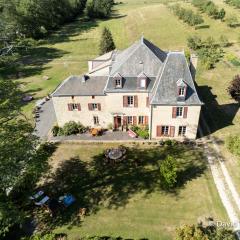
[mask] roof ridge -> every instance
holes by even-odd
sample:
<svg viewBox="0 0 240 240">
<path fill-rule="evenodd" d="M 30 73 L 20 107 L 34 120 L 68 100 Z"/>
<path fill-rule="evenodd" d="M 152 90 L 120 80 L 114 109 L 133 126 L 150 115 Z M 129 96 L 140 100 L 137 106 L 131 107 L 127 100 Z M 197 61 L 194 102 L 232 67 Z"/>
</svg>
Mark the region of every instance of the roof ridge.
<svg viewBox="0 0 240 240">
<path fill-rule="evenodd" d="M 162 78 L 163 73 L 167 63 L 169 59 L 169 54 L 167 54 L 167 57 L 162 68 L 161 74 L 160 75 L 157 79 L 156 82 L 156 86 L 153 86 L 154 89 L 154 87 L 156 88 L 152 91 L 154 91 L 153 96 L 150 103 L 151 104 L 153 99 L 154 99 L 155 96 L 161 80 Z"/>
</svg>

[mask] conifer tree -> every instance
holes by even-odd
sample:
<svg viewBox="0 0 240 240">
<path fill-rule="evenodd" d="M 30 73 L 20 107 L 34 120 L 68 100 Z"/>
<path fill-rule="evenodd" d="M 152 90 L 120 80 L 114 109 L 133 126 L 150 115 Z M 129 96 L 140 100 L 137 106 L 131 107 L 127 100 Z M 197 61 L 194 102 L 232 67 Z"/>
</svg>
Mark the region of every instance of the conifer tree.
<svg viewBox="0 0 240 240">
<path fill-rule="evenodd" d="M 115 45 L 112 35 L 109 29 L 105 27 L 103 30 L 102 34 L 99 48 L 100 52 L 101 55 L 111 51 L 115 49 L 116 48 Z"/>
</svg>

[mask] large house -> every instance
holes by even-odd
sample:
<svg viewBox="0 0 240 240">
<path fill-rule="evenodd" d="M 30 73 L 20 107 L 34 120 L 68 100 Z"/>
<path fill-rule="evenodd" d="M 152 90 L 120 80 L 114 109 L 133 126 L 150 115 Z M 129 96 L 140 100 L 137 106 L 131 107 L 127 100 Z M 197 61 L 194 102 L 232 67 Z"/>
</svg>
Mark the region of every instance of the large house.
<svg viewBox="0 0 240 240">
<path fill-rule="evenodd" d="M 53 102 L 56 114 L 58 125 L 63 126 L 66 122 L 73 121 L 80 122 L 86 126 L 108 128 L 111 124 L 114 129 L 121 131 L 127 129 L 129 125 L 149 125 L 150 138 L 154 139 L 166 137 L 167 138 L 182 138 L 195 139 L 196 137 L 202 103 L 199 98 L 189 69 L 189 65 L 186 60 L 184 52 L 174 51 L 163 51 L 143 37 L 141 39 L 128 48 L 122 51 L 115 50 L 88 62 L 88 73 L 82 76 L 71 76 L 61 83 L 52 94 Z"/>
</svg>

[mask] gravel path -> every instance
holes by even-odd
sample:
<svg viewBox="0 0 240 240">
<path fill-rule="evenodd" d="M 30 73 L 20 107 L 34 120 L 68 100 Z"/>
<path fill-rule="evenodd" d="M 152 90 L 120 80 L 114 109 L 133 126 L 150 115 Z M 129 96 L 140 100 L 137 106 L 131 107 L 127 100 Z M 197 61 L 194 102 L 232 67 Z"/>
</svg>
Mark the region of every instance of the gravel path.
<svg viewBox="0 0 240 240">
<path fill-rule="evenodd" d="M 225 165 L 224 160 L 221 154 L 220 150 L 216 141 L 210 134 L 208 137 L 203 137 L 202 140 L 204 144 L 204 151 L 208 161 L 212 174 L 215 184 L 222 202 L 225 208 L 232 225 L 234 231 L 240 231 L 240 198 L 238 193 L 231 178 Z M 207 130 L 210 130 L 206 123 L 204 119 L 201 119 Z M 210 148 L 209 142 L 214 146 Z M 200 133 L 201 135 L 201 129 Z"/>
</svg>

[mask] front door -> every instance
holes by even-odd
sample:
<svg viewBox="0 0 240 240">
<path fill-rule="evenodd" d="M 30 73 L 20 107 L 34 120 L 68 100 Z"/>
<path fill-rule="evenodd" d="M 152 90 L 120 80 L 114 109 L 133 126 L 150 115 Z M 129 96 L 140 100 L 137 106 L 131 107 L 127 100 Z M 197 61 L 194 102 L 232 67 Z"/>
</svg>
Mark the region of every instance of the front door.
<svg viewBox="0 0 240 240">
<path fill-rule="evenodd" d="M 121 121 L 122 123 L 121 118 L 120 116 L 115 116 L 114 119 L 114 127 L 115 129 L 119 129 L 121 126 L 122 124 Z"/>
</svg>

